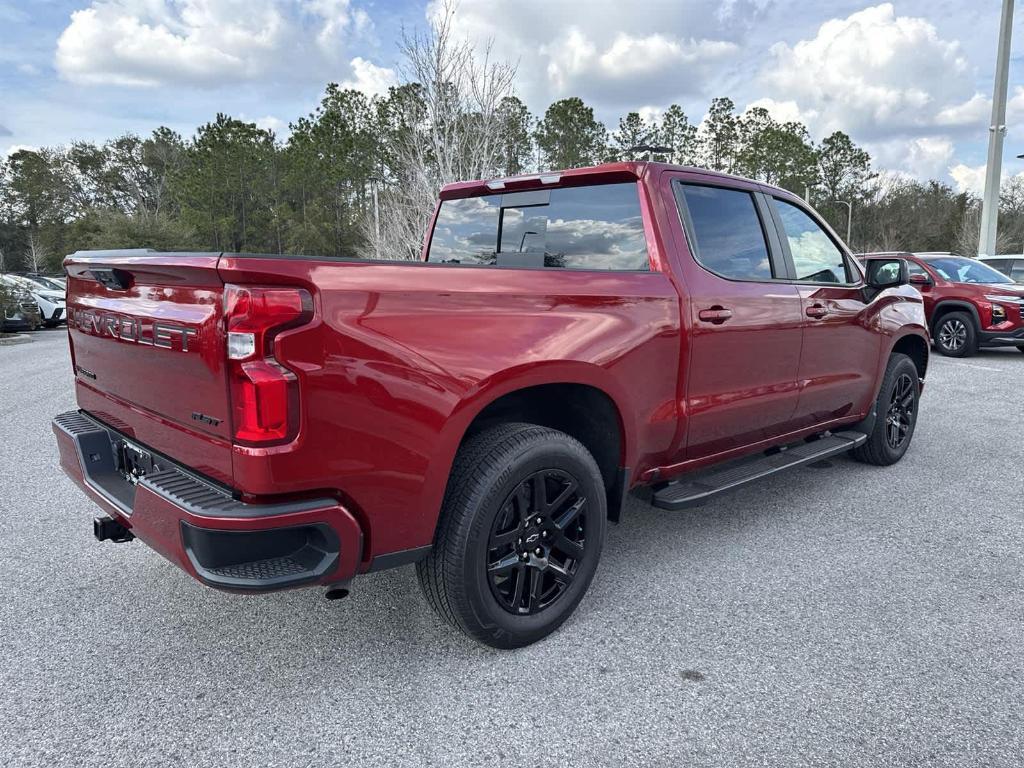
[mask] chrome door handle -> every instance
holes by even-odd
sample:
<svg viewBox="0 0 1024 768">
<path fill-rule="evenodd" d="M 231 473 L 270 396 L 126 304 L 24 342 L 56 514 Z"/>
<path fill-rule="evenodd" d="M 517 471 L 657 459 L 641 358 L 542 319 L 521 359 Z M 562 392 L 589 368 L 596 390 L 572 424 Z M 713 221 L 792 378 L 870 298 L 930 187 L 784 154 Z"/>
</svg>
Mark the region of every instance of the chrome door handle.
<svg viewBox="0 0 1024 768">
<path fill-rule="evenodd" d="M 720 324 L 731 318 L 733 314 L 731 310 L 718 306 L 707 309 L 703 309 L 698 312 L 698 317 L 700 321 L 716 324 Z"/>
<path fill-rule="evenodd" d="M 824 317 L 829 314 L 829 310 L 823 305 L 819 304 L 815 304 L 806 308 L 805 313 L 808 317 L 819 319 Z"/>
</svg>

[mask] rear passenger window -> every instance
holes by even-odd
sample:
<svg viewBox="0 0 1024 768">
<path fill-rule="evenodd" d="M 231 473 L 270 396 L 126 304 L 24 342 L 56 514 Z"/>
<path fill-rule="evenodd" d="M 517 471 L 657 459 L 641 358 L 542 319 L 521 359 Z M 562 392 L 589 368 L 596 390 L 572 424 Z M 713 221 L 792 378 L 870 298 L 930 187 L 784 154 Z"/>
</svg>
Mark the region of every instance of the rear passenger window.
<svg viewBox="0 0 1024 768">
<path fill-rule="evenodd" d="M 491 266 L 567 268 L 597 270 L 649 270 L 648 250 L 641 216 L 637 183 L 627 183 L 519 192 L 443 201 L 439 211 L 427 257 L 427 261 Z"/>
<path fill-rule="evenodd" d="M 770 280 L 773 276 L 765 236 L 753 197 L 750 193 L 739 190 L 697 185 L 682 184 L 683 212 L 690 233 L 695 259 L 709 271 L 724 277 L 737 280 Z"/>
<path fill-rule="evenodd" d="M 797 280 L 824 283 L 853 283 L 844 254 L 823 229 L 804 211 L 791 203 L 775 198 L 774 202 L 785 232 L 794 264 Z"/>
</svg>

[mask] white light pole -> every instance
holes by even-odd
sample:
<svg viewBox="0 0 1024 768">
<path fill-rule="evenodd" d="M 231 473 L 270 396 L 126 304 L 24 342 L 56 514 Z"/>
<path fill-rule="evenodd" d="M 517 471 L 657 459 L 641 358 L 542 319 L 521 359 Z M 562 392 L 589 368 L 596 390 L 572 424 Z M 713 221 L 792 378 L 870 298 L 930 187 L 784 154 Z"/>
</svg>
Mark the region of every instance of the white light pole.
<svg viewBox="0 0 1024 768">
<path fill-rule="evenodd" d="M 1003 141 L 1006 131 L 1005 120 L 1010 48 L 1014 0 L 1003 0 L 998 46 L 987 162 L 979 243 L 979 255 L 995 255 Z"/>
</svg>

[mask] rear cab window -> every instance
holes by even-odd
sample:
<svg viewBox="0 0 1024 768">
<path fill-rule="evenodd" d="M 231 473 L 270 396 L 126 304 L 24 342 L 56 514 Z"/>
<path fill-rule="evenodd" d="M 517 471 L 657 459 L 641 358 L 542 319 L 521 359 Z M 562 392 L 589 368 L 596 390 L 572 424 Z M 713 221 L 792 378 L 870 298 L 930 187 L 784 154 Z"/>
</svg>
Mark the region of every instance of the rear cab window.
<svg viewBox="0 0 1024 768">
<path fill-rule="evenodd" d="M 441 201 L 427 255 L 427 262 L 480 266 L 629 271 L 649 271 L 649 259 L 636 182 L 512 192 Z"/>
</svg>

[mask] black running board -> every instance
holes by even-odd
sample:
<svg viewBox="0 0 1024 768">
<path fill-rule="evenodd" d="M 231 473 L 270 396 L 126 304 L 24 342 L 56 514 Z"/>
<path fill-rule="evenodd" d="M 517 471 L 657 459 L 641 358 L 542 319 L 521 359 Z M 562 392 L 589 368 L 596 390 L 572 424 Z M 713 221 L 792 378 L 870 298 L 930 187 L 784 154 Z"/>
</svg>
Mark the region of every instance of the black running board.
<svg viewBox="0 0 1024 768">
<path fill-rule="evenodd" d="M 828 433 L 816 440 L 794 443 L 752 458 L 746 458 L 722 467 L 708 469 L 689 476 L 682 480 L 671 482 L 655 490 L 652 499 L 652 504 L 656 507 L 669 510 L 679 510 L 699 505 L 719 494 L 779 472 L 846 452 L 864 443 L 868 436 L 862 432 L 848 431 Z"/>
</svg>

